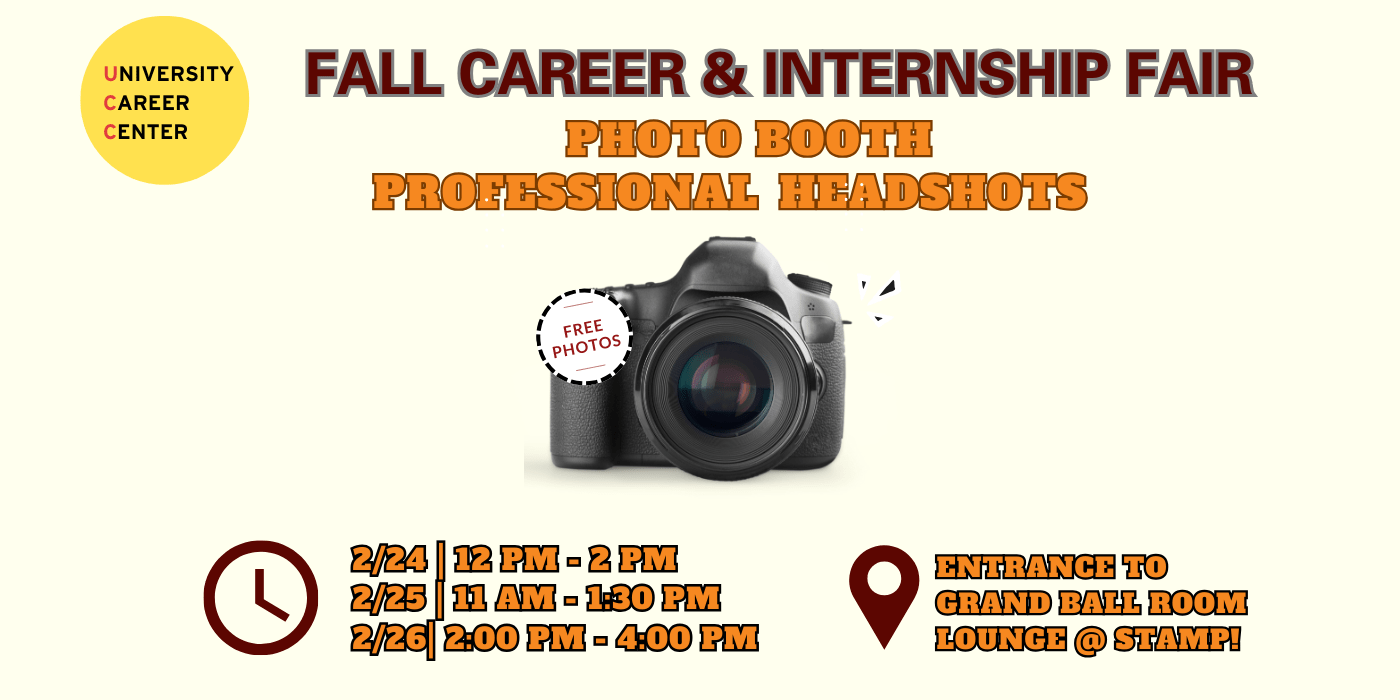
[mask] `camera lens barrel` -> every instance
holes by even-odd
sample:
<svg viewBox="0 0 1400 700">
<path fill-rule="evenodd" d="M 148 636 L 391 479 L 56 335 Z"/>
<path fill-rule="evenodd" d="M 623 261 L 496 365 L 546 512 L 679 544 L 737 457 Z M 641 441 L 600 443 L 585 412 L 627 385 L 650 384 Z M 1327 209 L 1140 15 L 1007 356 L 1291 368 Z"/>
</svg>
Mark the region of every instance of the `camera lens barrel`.
<svg viewBox="0 0 1400 700">
<path fill-rule="evenodd" d="M 733 480 L 751 477 L 781 464 L 802 443 L 812 425 L 822 387 L 822 375 L 803 339 L 787 318 L 757 301 L 735 297 L 716 297 L 691 305 L 673 315 L 659 328 L 642 354 L 634 385 L 638 416 L 648 440 L 667 460 L 686 471 L 708 479 Z"/>
</svg>

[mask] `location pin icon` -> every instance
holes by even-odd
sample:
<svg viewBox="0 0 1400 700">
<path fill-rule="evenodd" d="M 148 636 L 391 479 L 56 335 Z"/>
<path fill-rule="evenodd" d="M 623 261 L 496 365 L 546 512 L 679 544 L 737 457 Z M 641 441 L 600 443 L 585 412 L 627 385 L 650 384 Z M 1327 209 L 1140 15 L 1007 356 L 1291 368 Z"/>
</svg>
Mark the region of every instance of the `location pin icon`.
<svg viewBox="0 0 1400 700">
<path fill-rule="evenodd" d="M 917 567 L 909 555 L 897 547 L 882 545 L 868 549 L 857 558 L 850 571 L 849 584 L 852 594 L 883 648 L 887 646 L 915 597 L 919 586 L 919 576 Z M 874 565 L 882 562 L 892 563 L 899 571 L 901 579 L 898 589 L 888 595 L 877 594 L 869 587 L 868 574 Z"/>
</svg>

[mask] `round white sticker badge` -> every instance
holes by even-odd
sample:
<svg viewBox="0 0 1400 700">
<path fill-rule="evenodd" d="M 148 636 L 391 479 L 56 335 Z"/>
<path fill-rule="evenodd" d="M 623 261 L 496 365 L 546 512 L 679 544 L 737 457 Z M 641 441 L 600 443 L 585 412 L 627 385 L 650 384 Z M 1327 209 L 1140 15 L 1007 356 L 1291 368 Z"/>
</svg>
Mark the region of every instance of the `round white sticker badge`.
<svg viewBox="0 0 1400 700">
<path fill-rule="evenodd" d="M 554 376 L 569 383 L 583 385 L 600 383 L 613 377 L 625 364 L 631 351 L 632 331 L 630 319 L 616 298 L 604 291 L 595 289 L 579 289 L 565 292 L 547 305 L 537 323 L 536 341 L 541 360 Z"/>
</svg>

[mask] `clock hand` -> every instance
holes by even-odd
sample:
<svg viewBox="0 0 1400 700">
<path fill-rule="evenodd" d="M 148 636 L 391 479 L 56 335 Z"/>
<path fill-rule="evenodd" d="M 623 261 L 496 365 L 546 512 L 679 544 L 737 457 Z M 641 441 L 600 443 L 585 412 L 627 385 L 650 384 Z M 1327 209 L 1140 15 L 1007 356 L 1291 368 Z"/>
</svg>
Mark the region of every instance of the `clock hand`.
<svg viewBox="0 0 1400 700">
<path fill-rule="evenodd" d="M 284 621 L 289 618 L 289 614 L 283 611 L 264 599 L 264 569 L 255 569 L 255 604 Z"/>
</svg>

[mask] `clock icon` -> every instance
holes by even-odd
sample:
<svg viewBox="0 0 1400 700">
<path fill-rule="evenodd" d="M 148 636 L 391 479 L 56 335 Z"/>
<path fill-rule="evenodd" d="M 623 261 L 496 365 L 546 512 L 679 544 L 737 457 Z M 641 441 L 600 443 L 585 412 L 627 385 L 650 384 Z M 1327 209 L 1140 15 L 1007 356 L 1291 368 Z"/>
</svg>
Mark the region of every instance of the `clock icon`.
<svg viewBox="0 0 1400 700">
<path fill-rule="evenodd" d="M 206 616 L 211 627 L 221 640 L 236 650 L 251 655 L 267 655 L 279 653 L 294 645 L 309 631 L 317 611 L 318 591 L 314 575 L 304 559 L 289 547 L 273 541 L 249 541 L 229 549 L 215 562 L 206 579 L 204 590 L 204 606 Z M 280 639 L 265 643 L 248 642 L 231 632 L 220 617 L 216 600 L 216 590 L 225 570 L 236 560 L 251 553 L 268 553 L 284 559 L 294 567 L 302 579 L 306 594 L 305 610 L 296 627 Z M 253 604 L 284 622 L 291 616 L 266 598 L 264 582 L 264 569 L 255 569 L 252 584 Z"/>
</svg>

